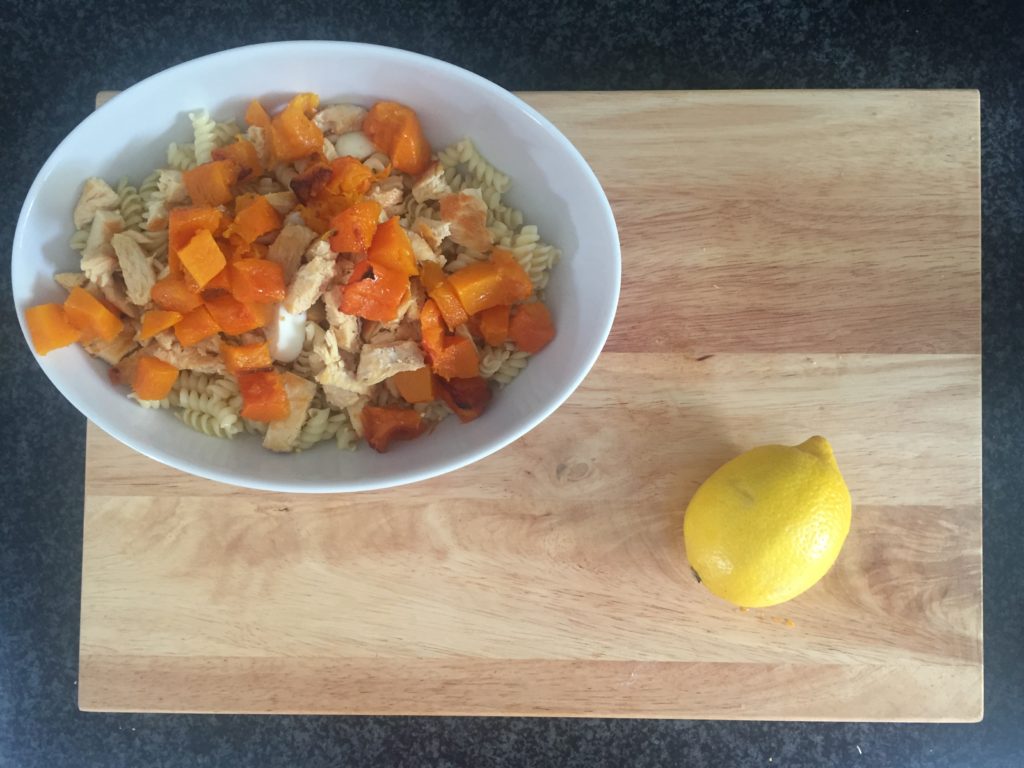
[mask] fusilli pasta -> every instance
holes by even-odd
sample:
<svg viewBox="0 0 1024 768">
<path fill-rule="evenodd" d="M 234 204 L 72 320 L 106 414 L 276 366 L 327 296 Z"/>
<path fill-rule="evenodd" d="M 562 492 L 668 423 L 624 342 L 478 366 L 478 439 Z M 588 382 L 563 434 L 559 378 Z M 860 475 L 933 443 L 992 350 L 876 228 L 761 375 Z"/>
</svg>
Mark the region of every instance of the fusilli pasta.
<svg viewBox="0 0 1024 768">
<path fill-rule="evenodd" d="M 520 350 L 515 350 L 510 352 L 509 356 L 504 360 L 490 378 L 502 386 L 506 386 L 521 373 L 528 363 L 529 354 Z"/>
<path fill-rule="evenodd" d="M 148 409 L 165 409 L 171 407 L 170 398 L 164 398 L 160 400 L 146 400 L 140 399 L 133 393 L 129 393 L 128 397 L 142 407 Z"/>
<path fill-rule="evenodd" d="M 205 110 L 188 114 L 193 129 L 195 162 L 199 164 L 210 162 L 212 158 L 212 150 L 217 147 L 217 125 Z"/>
<path fill-rule="evenodd" d="M 330 421 L 330 410 L 326 408 L 310 408 L 295 446 L 295 451 L 303 451 L 322 441 L 329 439 L 334 436 L 337 428 L 337 421 L 333 425 Z"/>
<path fill-rule="evenodd" d="M 221 147 L 233 142 L 235 138 L 240 132 L 237 124 L 232 121 L 220 122 L 215 123 L 214 132 L 215 147 Z"/>
<path fill-rule="evenodd" d="M 145 213 L 145 204 L 136 187 L 129 184 L 127 178 L 122 178 L 119 182 L 116 189 L 119 199 L 119 211 L 125 223 L 125 228 L 131 230 L 141 229 Z"/>
<path fill-rule="evenodd" d="M 157 168 L 144 179 L 138 190 L 143 202 L 147 203 L 157 195 L 159 191 L 159 181 L 161 170 Z"/>
<path fill-rule="evenodd" d="M 351 420 L 346 412 L 332 412 L 328 420 L 330 425 L 329 429 L 333 430 L 338 449 L 351 451 L 355 450 L 358 446 L 359 437 L 351 424 Z"/>
<path fill-rule="evenodd" d="M 170 168 L 181 171 L 190 170 L 196 166 L 196 157 L 194 145 L 190 144 L 178 144 L 173 142 L 168 146 L 167 155 L 167 163 Z"/>
<path fill-rule="evenodd" d="M 175 411 L 175 416 L 191 428 L 208 436 L 231 439 L 242 430 L 237 421 L 226 427 L 221 425 L 215 417 L 202 411 L 185 409 Z"/>
</svg>

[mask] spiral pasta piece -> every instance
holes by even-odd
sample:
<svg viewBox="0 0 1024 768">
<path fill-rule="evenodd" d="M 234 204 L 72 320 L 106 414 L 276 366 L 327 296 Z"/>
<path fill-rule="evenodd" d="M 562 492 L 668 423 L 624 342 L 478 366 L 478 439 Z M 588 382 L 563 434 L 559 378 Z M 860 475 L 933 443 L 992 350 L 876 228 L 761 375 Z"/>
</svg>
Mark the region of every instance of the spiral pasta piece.
<svg viewBox="0 0 1024 768">
<path fill-rule="evenodd" d="M 194 144 L 178 144 L 173 142 L 168 146 L 167 153 L 167 163 L 170 168 L 181 171 L 189 170 L 195 167 L 197 163 Z"/>
<path fill-rule="evenodd" d="M 146 207 L 144 202 L 136 187 L 129 184 L 127 178 L 122 178 L 119 182 L 116 189 L 119 199 L 119 211 L 125 223 L 125 228 L 129 230 L 140 230 L 144 219 Z"/>
<path fill-rule="evenodd" d="M 497 370 L 490 378 L 503 387 L 506 386 L 519 375 L 526 366 L 529 358 L 529 354 L 525 352 L 517 350 L 512 350 L 509 355 L 501 364 Z"/>
<path fill-rule="evenodd" d="M 302 451 L 307 450 L 322 441 L 329 439 L 334 436 L 337 428 L 337 421 L 333 425 L 330 421 L 330 410 L 326 408 L 311 408 L 302 427 L 294 451 Z"/>
<path fill-rule="evenodd" d="M 198 165 L 212 161 L 212 150 L 218 146 L 217 139 L 217 124 L 204 109 L 195 113 L 190 112 L 188 116 L 191 122 L 193 131 L 195 160 Z"/>
<path fill-rule="evenodd" d="M 226 427 L 221 425 L 215 417 L 202 411 L 186 409 L 175 411 L 175 416 L 188 426 L 196 431 L 212 437 L 231 439 L 243 429 L 235 422 Z"/>
<path fill-rule="evenodd" d="M 240 132 L 236 123 L 232 121 L 226 122 L 215 122 L 213 133 L 214 143 L 216 147 L 221 147 L 233 142 Z"/>
</svg>

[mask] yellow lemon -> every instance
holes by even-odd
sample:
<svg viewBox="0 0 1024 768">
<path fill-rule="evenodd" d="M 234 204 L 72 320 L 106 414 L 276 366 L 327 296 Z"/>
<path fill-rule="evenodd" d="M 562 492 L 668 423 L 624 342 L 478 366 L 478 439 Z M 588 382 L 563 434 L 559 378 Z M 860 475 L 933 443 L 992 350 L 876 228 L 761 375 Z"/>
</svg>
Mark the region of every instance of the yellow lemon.
<svg viewBox="0 0 1024 768">
<path fill-rule="evenodd" d="M 790 600 L 817 583 L 833 565 L 848 534 L 851 518 L 851 498 L 827 439 L 816 435 L 798 446 L 766 445 L 749 450 L 720 467 L 700 486 L 687 507 L 683 526 L 687 558 L 699 579 L 714 594 L 742 607 L 767 607 Z"/>
</svg>

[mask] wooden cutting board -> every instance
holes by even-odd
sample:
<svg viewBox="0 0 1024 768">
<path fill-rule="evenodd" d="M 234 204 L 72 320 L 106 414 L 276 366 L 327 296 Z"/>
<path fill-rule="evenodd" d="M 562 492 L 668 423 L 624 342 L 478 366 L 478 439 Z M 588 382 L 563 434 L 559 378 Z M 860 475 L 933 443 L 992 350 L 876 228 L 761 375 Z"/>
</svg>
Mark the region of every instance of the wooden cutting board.
<svg viewBox="0 0 1024 768">
<path fill-rule="evenodd" d="M 607 348 L 583 386 L 555 415 L 512 447 L 457 473 L 393 491 L 310 497 L 247 492 L 181 474 L 135 454 L 90 425 L 87 444 L 79 698 L 86 710 L 325 713 L 560 715 L 765 719 L 975 721 L 983 715 L 981 509 L 979 95 L 975 92 L 776 92 L 534 93 L 524 95 L 580 148 L 607 189 L 620 226 L 624 262 L 621 304 Z M 831 439 L 855 501 L 852 531 L 836 567 L 812 591 L 776 609 L 740 611 L 711 596 L 690 574 L 681 543 L 682 512 L 695 487 L 718 465 L 744 449 L 766 442 L 796 443 L 817 432 Z"/>
</svg>

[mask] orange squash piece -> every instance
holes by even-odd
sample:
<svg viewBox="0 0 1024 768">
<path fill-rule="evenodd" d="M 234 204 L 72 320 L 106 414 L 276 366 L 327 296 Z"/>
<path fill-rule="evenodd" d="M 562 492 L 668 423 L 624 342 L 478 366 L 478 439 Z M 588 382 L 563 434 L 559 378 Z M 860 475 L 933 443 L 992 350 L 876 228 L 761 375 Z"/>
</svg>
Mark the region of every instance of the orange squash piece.
<svg viewBox="0 0 1024 768">
<path fill-rule="evenodd" d="M 392 377 L 393 382 L 404 400 L 410 404 L 430 402 L 439 399 L 434 375 L 428 365 L 416 370 L 399 372 Z"/>
<path fill-rule="evenodd" d="M 70 323 L 64 309 L 60 304 L 51 303 L 29 307 L 25 312 L 25 318 L 35 351 L 42 356 L 55 349 L 70 345 L 80 339 L 82 332 Z"/>
<path fill-rule="evenodd" d="M 240 373 L 237 377 L 240 391 L 243 399 L 242 417 L 255 421 L 270 422 L 287 418 L 290 412 L 290 405 L 281 376 L 276 370 Z"/>
<path fill-rule="evenodd" d="M 418 275 L 418 270 L 410 241 L 407 235 L 400 225 L 398 217 L 392 217 L 377 228 L 368 252 L 368 259 L 372 264 L 396 271 L 408 276 Z"/>
<path fill-rule="evenodd" d="M 306 204 L 313 200 L 322 198 L 326 193 L 328 182 L 332 179 L 333 175 L 330 167 L 323 163 L 317 162 L 311 164 L 291 180 L 289 186 L 301 203 Z"/>
<path fill-rule="evenodd" d="M 509 328 L 509 337 L 520 350 L 533 354 L 544 348 L 555 337 L 555 330 L 550 312 L 546 306 L 539 301 L 519 306 L 511 318 Z"/>
<path fill-rule="evenodd" d="M 211 315 L 205 306 L 200 305 L 186 314 L 182 318 L 174 327 L 174 333 L 182 347 L 189 347 L 220 332 L 221 328 Z"/>
<path fill-rule="evenodd" d="M 449 329 L 454 331 L 456 327 L 465 323 L 469 320 L 469 316 L 449 282 L 445 280 L 435 285 L 433 289 L 428 291 L 428 295 L 436 302 Z"/>
<path fill-rule="evenodd" d="M 236 216 L 263 196 L 255 192 L 247 192 L 237 195 L 236 196 L 234 202 L 234 211 Z"/>
<path fill-rule="evenodd" d="M 242 302 L 267 303 L 282 301 L 287 293 L 282 267 L 279 263 L 265 259 L 243 259 L 230 264 L 231 291 L 235 298 Z"/>
<path fill-rule="evenodd" d="M 467 266 L 453 273 L 447 280 L 468 314 L 474 315 L 488 308 L 510 303 L 506 294 L 503 277 L 497 266 L 490 262 L 478 262 Z"/>
<path fill-rule="evenodd" d="M 439 308 L 434 300 L 428 299 L 420 311 L 421 341 L 423 348 L 431 362 L 442 354 L 444 348 L 445 334 L 443 319 Z"/>
<path fill-rule="evenodd" d="M 264 314 L 256 305 L 249 303 L 243 303 L 230 294 L 224 294 L 204 301 L 205 306 L 214 320 L 225 333 L 233 336 L 262 327 L 266 324 L 267 320 Z"/>
<path fill-rule="evenodd" d="M 304 225 L 321 235 L 327 232 L 330 228 L 330 216 L 325 216 L 326 211 L 322 211 L 318 206 L 298 204 L 294 209 L 303 220 Z"/>
<path fill-rule="evenodd" d="M 262 105 L 258 100 L 252 100 L 247 108 L 245 115 L 245 120 L 248 125 L 258 127 L 268 131 L 271 127 L 271 118 Z"/>
<path fill-rule="evenodd" d="M 533 285 L 528 274 L 509 251 L 502 249 L 494 249 L 490 257 L 490 261 L 497 268 L 502 279 L 502 287 L 506 301 L 504 303 L 511 305 L 523 301 L 533 294 Z"/>
<path fill-rule="evenodd" d="M 190 289 L 184 277 L 172 274 L 156 282 L 151 291 L 151 297 L 155 304 L 162 309 L 177 312 L 183 315 L 202 305 L 202 299 Z"/>
<path fill-rule="evenodd" d="M 151 338 L 157 334 L 172 327 L 184 318 L 182 313 L 176 311 L 160 310 L 151 310 L 144 313 L 141 320 L 141 326 L 138 337 L 140 341 L 145 341 Z"/>
<path fill-rule="evenodd" d="M 343 312 L 371 320 L 386 322 L 396 319 L 398 309 L 404 300 L 409 287 L 409 279 L 402 273 L 371 264 L 367 259 L 355 266 L 347 284 L 343 288 L 340 305 Z"/>
<path fill-rule="evenodd" d="M 279 161 L 291 162 L 322 153 L 324 137 L 321 131 L 310 118 L 315 112 L 319 104 L 318 95 L 310 93 L 300 93 L 293 98 L 281 113 L 271 119 L 274 155 Z"/>
<path fill-rule="evenodd" d="M 330 166 L 331 175 L 325 186 L 326 193 L 332 196 L 339 196 L 349 205 L 355 204 L 368 192 L 375 178 L 374 172 L 354 157 L 348 156 L 342 156 L 331 161 Z"/>
<path fill-rule="evenodd" d="M 132 382 L 133 393 L 141 400 L 161 400 L 168 395 L 177 379 L 179 372 L 177 368 L 166 362 L 151 356 L 144 356 L 139 359 Z"/>
<path fill-rule="evenodd" d="M 378 148 L 388 154 L 394 167 L 402 172 L 414 175 L 421 174 L 430 163 L 431 148 L 424 135 L 416 113 L 410 108 L 397 102 L 381 101 L 372 106 L 363 122 L 362 130 Z"/>
<path fill-rule="evenodd" d="M 258 178 L 265 172 L 257 151 L 254 145 L 246 139 L 239 137 L 233 143 L 213 149 L 211 155 L 214 160 L 232 160 L 239 168 L 238 180 L 246 180 Z"/>
<path fill-rule="evenodd" d="M 423 434 L 426 430 L 426 425 L 421 415 L 416 410 L 388 407 L 365 406 L 362 411 L 361 416 L 365 439 L 375 450 L 382 453 L 387 451 L 394 440 L 411 440 Z"/>
<path fill-rule="evenodd" d="M 282 219 L 280 215 L 263 196 L 256 196 L 256 200 L 247 200 L 240 209 L 236 200 L 236 212 L 235 219 L 226 231 L 226 235 L 239 237 L 244 243 L 251 243 L 261 236 L 280 228 L 282 224 Z"/>
<path fill-rule="evenodd" d="M 82 332 L 82 340 L 87 341 L 94 339 L 110 340 L 117 336 L 123 329 L 123 321 L 102 302 L 88 292 L 79 287 L 73 287 L 64 304 L 64 310 L 68 320 L 71 324 Z"/>
<path fill-rule="evenodd" d="M 242 373 L 272 369 L 273 364 L 269 349 L 269 344 L 265 342 L 242 345 L 233 345 L 225 343 L 221 343 L 221 354 L 225 364 L 229 371 L 236 376 Z"/>
<path fill-rule="evenodd" d="M 231 291 L 231 285 L 229 272 L 227 266 L 209 281 L 200 292 L 201 296 L 204 300 Z"/>
<path fill-rule="evenodd" d="M 188 244 L 179 250 L 178 255 L 181 264 L 197 288 L 201 289 L 223 270 L 226 265 L 226 258 L 209 230 L 201 229 L 193 237 Z"/>
<path fill-rule="evenodd" d="M 445 280 L 446 276 L 441 266 L 435 262 L 431 261 L 426 261 L 420 267 L 420 280 L 424 287 L 428 292 L 434 289 L 435 286 Z"/>
<path fill-rule="evenodd" d="M 486 381 L 478 375 L 470 378 L 456 378 L 440 383 L 440 390 L 441 398 L 458 417 L 464 423 L 473 421 L 483 413 L 492 398 L 492 393 Z"/>
<path fill-rule="evenodd" d="M 510 307 L 506 305 L 500 305 L 482 311 L 478 317 L 479 328 L 480 334 L 488 345 L 495 347 L 503 345 L 509 338 Z"/>
<path fill-rule="evenodd" d="M 374 201 L 361 201 L 343 210 L 330 221 L 330 227 L 335 231 L 330 240 L 331 249 L 340 253 L 364 253 L 369 249 L 378 228 L 379 219 L 382 211 L 380 204 Z"/>
<path fill-rule="evenodd" d="M 232 201 L 233 195 L 232 187 L 237 181 L 242 168 L 232 160 L 213 160 L 184 172 L 182 178 L 192 202 L 199 206 L 212 206 L 225 205 Z"/>
<path fill-rule="evenodd" d="M 178 250 L 186 246 L 198 231 L 205 229 L 216 235 L 223 223 L 223 215 L 217 208 L 202 206 L 173 208 L 169 211 L 168 222 L 168 252 L 169 262 L 172 272 L 180 272 L 180 263 L 177 257 Z"/>
<path fill-rule="evenodd" d="M 457 378 L 471 378 L 479 375 L 479 358 L 474 344 L 468 339 L 462 336 L 446 337 L 443 349 L 440 354 L 432 359 L 432 367 L 435 373 L 446 380 Z"/>
</svg>

